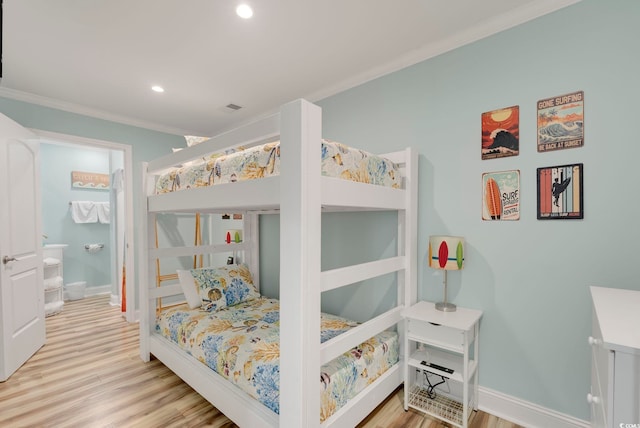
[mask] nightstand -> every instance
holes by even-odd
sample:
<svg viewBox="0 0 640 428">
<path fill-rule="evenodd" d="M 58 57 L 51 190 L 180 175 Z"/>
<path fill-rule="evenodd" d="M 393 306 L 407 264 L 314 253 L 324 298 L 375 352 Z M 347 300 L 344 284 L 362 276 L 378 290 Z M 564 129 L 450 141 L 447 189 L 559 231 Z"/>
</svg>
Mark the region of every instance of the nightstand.
<svg viewBox="0 0 640 428">
<path fill-rule="evenodd" d="M 482 311 L 458 307 L 455 312 L 443 312 L 435 309 L 435 303 L 422 301 L 403 311 L 405 322 L 404 359 L 404 409 L 413 408 L 462 428 L 466 428 L 472 410 L 477 409 L 478 385 L 478 340 L 479 322 L 482 315 Z"/>
</svg>

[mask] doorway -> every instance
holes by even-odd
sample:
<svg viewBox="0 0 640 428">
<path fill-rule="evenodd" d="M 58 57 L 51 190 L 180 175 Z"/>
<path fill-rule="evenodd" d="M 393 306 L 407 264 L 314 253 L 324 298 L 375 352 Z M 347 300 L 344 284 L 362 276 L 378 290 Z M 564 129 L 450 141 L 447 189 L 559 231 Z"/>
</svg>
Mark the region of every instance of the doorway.
<svg viewBox="0 0 640 428">
<path fill-rule="evenodd" d="M 69 276 L 64 278 L 64 283 L 75 285 L 68 288 L 69 292 L 83 282 L 89 282 L 86 287 L 86 294 L 111 293 L 110 304 L 121 306 L 127 322 L 135 322 L 135 311 L 133 226 L 132 148 L 128 145 L 32 129 L 38 136 L 41 144 L 41 173 L 53 168 L 64 170 L 61 166 L 79 152 L 84 157 L 80 166 L 68 167 L 57 180 L 62 179 L 62 190 L 50 195 L 43 194 L 43 243 L 60 244 L 73 244 L 66 250 L 68 254 Z M 99 220 L 71 218 L 72 204 L 94 202 L 108 209 L 109 224 L 104 224 L 104 214 Z M 60 154 L 55 166 L 44 165 L 46 154 L 56 152 Z M 48 221 L 45 217 L 50 214 L 46 212 L 48 196 L 58 218 Z M 84 173 L 91 174 L 96 181 L 92 184 L 77 178 Z M 108 185 L 98 182 L 108 176 Z M 63 234 L 70 242 L 52 242 L 64 239 Z M 53 231 L 48 234 L 47 223 Z M 42 183 L 43 188 L 48 184 Z"/>
</svg>

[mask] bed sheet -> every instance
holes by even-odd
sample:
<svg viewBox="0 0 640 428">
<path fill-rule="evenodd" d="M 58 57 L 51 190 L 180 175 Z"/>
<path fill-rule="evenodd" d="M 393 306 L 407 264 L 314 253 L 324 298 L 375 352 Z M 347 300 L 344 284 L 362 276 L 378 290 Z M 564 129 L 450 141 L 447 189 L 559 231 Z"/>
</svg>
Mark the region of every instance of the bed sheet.
<svg viewBox="0 0 640 428">
<path fill-rule="evenodd" d="M 156 195 L 186 189 L 262 178 L 280 175 L 280 145 L 278 141 L 242 150 L 230 153 L 214 154 L 206 157 L 201 161 L 172 170 L 158 177 L 156 184 Z M 324 140 L 321 145 L 322 167 L 322 175 L 389 187 L 401 188 L 401 177 L 397 165 L 389 160 L 362 150 L 351 148 L 340 143 Z"/>
<path fill-rule="evenodd" d="M 157 318 L 156 331 L 180 346 L 184 350 L 275 412 L 279 414 L 279 300 L 259 298 L 214 312 L 208 312 L 183 305 L 163 310 Z M 398 361 L 398 338 L 396 332 L 384 331 L 321 367 L 320 374 L 321 408 L 320 421 L 325 420 Z M 321 319 L 321 342 L 326 341 L 356 326 L 356 322 L 332 315 L 323 313 Z"/>
</svg>

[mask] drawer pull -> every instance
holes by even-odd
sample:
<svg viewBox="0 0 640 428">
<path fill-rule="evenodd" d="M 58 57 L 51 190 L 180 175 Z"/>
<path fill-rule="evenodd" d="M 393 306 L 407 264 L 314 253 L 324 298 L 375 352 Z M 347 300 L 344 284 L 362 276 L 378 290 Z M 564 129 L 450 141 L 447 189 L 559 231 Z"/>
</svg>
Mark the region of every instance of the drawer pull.
<svg viewBox="0 0 640 428">
<path fill-rule="evenodd" d="M 441 324 L 430 322 L 428 323 L 434 326 L 441 326 Z"/>
<path fill-rule="evenodd" d="M 587 396 L 587 402 L 590 404 L 599 404 L 601 400 L 600 399 L 598 396 L 595 396 L 590 393 L 588 393 Z"/>
<path fill-rule="evenodd" d="M 597 346 L 601 344 L 602 343 L 601 339 L 598 339 L 591 336 L 590 337 L 589 335 L 588 340 L 589 345 L 593 346 Z"/>
</svg>

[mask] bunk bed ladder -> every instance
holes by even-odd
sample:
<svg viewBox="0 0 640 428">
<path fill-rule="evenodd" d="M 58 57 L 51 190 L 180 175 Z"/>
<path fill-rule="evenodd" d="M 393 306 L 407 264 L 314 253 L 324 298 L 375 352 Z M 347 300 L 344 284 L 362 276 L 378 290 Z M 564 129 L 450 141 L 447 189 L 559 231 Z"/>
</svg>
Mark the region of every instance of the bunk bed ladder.
<svg viewBox="0 0 640 428">
<path fill-rule="evenodd" d="M 168 281 L 175 281 L 179 279 L 177 273 L 165 274 L 161 274 L 160 258 L 156 258 L 155 266 L 156 264 L 156 287 L 161 287 L 163 282 Z M 201 218 L 199 213 L 195 213 L 195 228 L 194 245 L 199 247 L 202 243 Z M 203 254 L 193 256 L 193 268 L 203 267 Z M 157 217 L 154 222 L 155 244 L 155 249 L 159 248 Z M 157 298 L 156 309 L 158 311 L 163 307 L 162 302 L 162 298 Z"/>
</svg>

